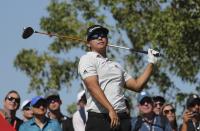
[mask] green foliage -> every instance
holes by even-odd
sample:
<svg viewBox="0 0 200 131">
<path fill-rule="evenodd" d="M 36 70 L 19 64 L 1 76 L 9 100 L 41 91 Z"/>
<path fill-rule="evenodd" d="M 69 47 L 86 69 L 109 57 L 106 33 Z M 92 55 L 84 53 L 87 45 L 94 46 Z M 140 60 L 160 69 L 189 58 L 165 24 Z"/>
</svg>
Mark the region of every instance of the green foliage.
<svg viewBox="0 0 200 131">
<path fill-rule="evenodd" d="M 73 103 L 67 106 L 67 111 L 71 117 L 76 111 L 77 109 L 77 104 L 75 103 Z"/>
<path fill-rule="evenodd" d="M 77 77 L 77 74 L 76 69 L 78 60 L 76 58 L 73 62 L 65 60 L 61 60 L 58 58 L 48 55 L 50 54 L 45 53 L 41 55 L 40 56 L 37 52 L 31 49 L 29 50 L 23 50 L 18 54 L 14 63 L 14 65 L 22 71 L 24 71 L 29 78 L 30 76 L 31 81 L 29 85 L 29 91 L 37 91 L 38 94 L 41 94 L 45 92 L 49 89 L 51 88 L 55 88 L 59 90 L 62 86 L 70 86 L 70 83 L 72 79 Z"/>
<path fill-rule="evenodd" d="M 117 37 L 114 31 L 121 35 L 123 30 L 130 41 L 132 48 L 140 50 L 149 48 L 158 48 L 164 56 L 157 66 L 154 74 L 148 83 L 148 87 L 154 88 L 165 94 L 173 95 L 172 98 L 176 98 L 178 103 L 182 104 L 183 98 L 188 94 L 180 95 L 180 89 L 183 87 L 178 87 L 174 79 L 175 77 L 179 78 L 184 82 L 196 86 L 196 90 L 199 91 L 200 79 L 200 32 L 200 2 L 196 0 L 189 0 L 185 1 L 175 0 L 170 1 L 164 0 L 157 1 L 153 0 L 115 0 L 111 1 L 105 0 L 78 0 L 59 2 L 54 0 L 50 2 L 49 6 L 47 8 L 49 15 L 41 18 L 41 21 L 40 25 L 42 30 L 68 36 L 78 36 L 81 38 L 85 38 L 86 28 L 93 23 L 105 25 L 110 29 L 111 43 L 116 39 L 120 40 L 121 44 L 128 46 L 125 42 L 125 37 L 121 38 Z M 36 51 L 32 50 L 24 50 L 16 57 L 15 66 L 26 73 L 31 78 L 30 87 L 31 91 L 36 90 L 42 92 L 44 92 L 50 88 L 55 88 L 59 90 L 62 86 L 62 84 L 69 84 L 77 78 L 77 63 L 78 59 L 70 61 L 51 56 L 47 53 L 40 55 Z M 56 54 L 65 53 L 66 56 L 73 49 L 81 49 L 86 50 L 86 46 L 76 41 L 72 41 L 61 38 L 55 38 L 53 42 L 49 46 L 49 51 Z M 142 55 L 138 54 L 131 54 L 124 57 L 125 59 L 125 63 L 129 68 L 131 73 L 135 75 L 140 74 L 141 68 L 144 67 L 145 62 Z M 109 54 L 113 54 L 112 50 Z"/>
</svg>

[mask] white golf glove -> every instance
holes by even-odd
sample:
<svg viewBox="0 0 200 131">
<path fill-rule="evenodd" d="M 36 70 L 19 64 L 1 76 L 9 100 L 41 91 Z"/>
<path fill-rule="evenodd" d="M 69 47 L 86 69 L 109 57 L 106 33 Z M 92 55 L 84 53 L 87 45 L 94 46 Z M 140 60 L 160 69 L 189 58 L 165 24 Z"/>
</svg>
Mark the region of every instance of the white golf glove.
<svg viewBox="0 0 200 131">
<path fill-rule="evenodd" d="M 151 63 L 155 64 L 157 61 L 158 57 L 157 57 L 154 55 L 159 54 L 159 52 L 152 49 L 148 49 L 148 62 Z"/>
</svg>

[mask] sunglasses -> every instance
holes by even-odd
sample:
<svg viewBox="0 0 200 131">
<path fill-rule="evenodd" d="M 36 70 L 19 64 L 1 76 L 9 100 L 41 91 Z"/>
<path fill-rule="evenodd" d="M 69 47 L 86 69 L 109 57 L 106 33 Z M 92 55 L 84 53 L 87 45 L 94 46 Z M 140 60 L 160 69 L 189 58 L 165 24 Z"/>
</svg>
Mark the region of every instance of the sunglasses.
<svg viewBox="0 0 200 131">
<path fill-rule="evenodd" d="M 166 110 L 162 111 L 166 114 L 169 114 L 169 112 L 174 113 L 175 113 L 175 109 L 169 109 L 171 110 Z"/>
<path fill-rule="evenodd" d="M 60 99 L 49 99 L 51 100 L 47 100 L 48 104 L 55 103 L 56 102 L 60 102 Z"/>
<path fill-rule="evenodd" d="M 102 32 L 97 32 L 99 33 L 92 34 L 92 35 L 88 37 L 88 42 L 90 40 L 94 40 L 99 38 L 99 37 L 103 38 L 107 38 L 107 35 L 106 34 Z"/>
<path fill-rule="evenodd" d="M 52 97 L 47 98 L 47 102 L 48 104 L 58 102 L 60 102 L 60 97 L 56 96 L 52 96 Z"/>
<path fill-rule="evenodd" d="M 163 105 L 163 103 L 157 103 L 153 104 L 157 107 L 157 106 L 162 107 Z"/>
<path fill-rule="evenodd" d="M 18 98 L 16 98 L 9 96 L 7 97 L 6 98 L 6 99 L 12 102 L 15 102 L 19 104 L 20 103 L 20 99 Z"/>
<path fill-rule="evenodd" d="M 33 107 L 38 108 L 41 106 L 46 107 L 47 107 L 47 104 L 45 100 L 40 100 L 34 105 L 33 106 Z"/>
<path fill-rule="evenodd" d="M 143 104 L 148 103 L 149 104 L 150 103 L 151 105 L 152 101 L 150 98 L 144 98 L 144 99 L 140 101 L 140 105 L 145 105 Z"/>
<path fill-rule="evenodd" d="M 26 111 L 31 110 L 31 107 L 25 107 L 22 109 Z"/>
</svg>

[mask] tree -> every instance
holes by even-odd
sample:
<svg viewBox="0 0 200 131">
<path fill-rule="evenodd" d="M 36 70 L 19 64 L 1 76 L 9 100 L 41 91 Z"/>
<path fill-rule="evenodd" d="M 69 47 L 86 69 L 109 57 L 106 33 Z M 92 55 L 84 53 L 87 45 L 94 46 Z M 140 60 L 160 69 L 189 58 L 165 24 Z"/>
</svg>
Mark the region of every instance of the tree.
<svg viewBox="0 0 200 131">
<path fill-rule="evenodd" d="M 150 47 L 159 49 L 164 56 L 161 62 L 157 66 L 154 74 L 147 86 L 147 87 L 157 89 L 167 96 L 176 98 L 181 101 L 187 96 L 187 93 L 182 93 L 181 87 L 177 87 L 174 80 L 170 77 L 175 76 L 184 82 L 196 86 L 196 90 L 199 91 L 200 87 L 200 48 L 199 44 L 200 40 L 200 2 L 195 0 L 189 0 L 185 1 L 175 0 L 170 1 L 164 0 L 117 0 L 113 1 L 101 0 L 74 0 L 69 2 L 52 0 L 47 8 L 49 16 L 41 18 L 40 27 L 47 32 L 53 32 L 61 35 L 78 36 L 81 38 L 85 38 L 86 28 L 93 23 L 104 25 L 110 29 L 111 43 L 115 43 L 128 46 L 126 42 L 128 37 L 132 48 L 140 50 Z M 28 50 L 22 50 L 17 56 L 15 62 L 15 67 L 26 73 L 31 80 L 30 85 L 30 91 L 35 90 L 39 92 L 44 92 L 50 88 L 54 88 L 59 89 L 67 84 L 70 85 L 72 81 L 77 79 L 77 66 L 78 58 L 70 60 L 62 60 L 58 57 L 55 56 L 64 52 L 67 55 L 76 49 L 86 51 L 86 46 L 76 41 L 71 41 L 61 38 L 55 38 L 53 42 L 49 46 L 49 52 L 45 52 L 42 54 L 38 54 L 38 52 L 32 49 Z M 137 54 L 130 54 L 123 57 L 126 59 L 124 63 L 130 71 L 136 73 L 135 76 L 139 74 L 145 63 L 143 55 Z M 109 51 L 111 55 L 115 53 L 115 50 L 110 49 Z M 118 53 L 123 53 L 119 49 Z"/>
</svg>

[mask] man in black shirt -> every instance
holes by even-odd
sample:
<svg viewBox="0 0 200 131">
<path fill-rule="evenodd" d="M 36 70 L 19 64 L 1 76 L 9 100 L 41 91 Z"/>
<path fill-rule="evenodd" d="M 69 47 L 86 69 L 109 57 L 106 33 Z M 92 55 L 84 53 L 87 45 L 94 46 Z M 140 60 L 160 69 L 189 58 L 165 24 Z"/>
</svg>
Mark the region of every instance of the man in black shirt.
<svg viewBox="0 0 200 131">
<path fill-rule="evenodd" d="M 64 131 L 74 131 L 73 125 L 72 122 L 72 118 L 66 116 L 61 113 L 60 107 L 62 103 L 62 102 L 59 95 L 57 91 L 52 89 L 52 91 L 51 89 L 48 93 L 47 91 L 46 97 L 45 95 L 48 105 L 48 110 L 49 108 L 48 117 L 51 119 L 57 119 L 61 125 L 61 127 L 63 130 Z"/>
<path fill-rule="evenodd" d="M 180 127 L 180 131 L 200 131 L 200 124 L 199 126 L 200 120 L 200 97 L 196 94 L 191 94 L 187 100 L 186 107 L 187 105 L 187 108 L 183 115 L 183 123 Z"/>
</svg>

